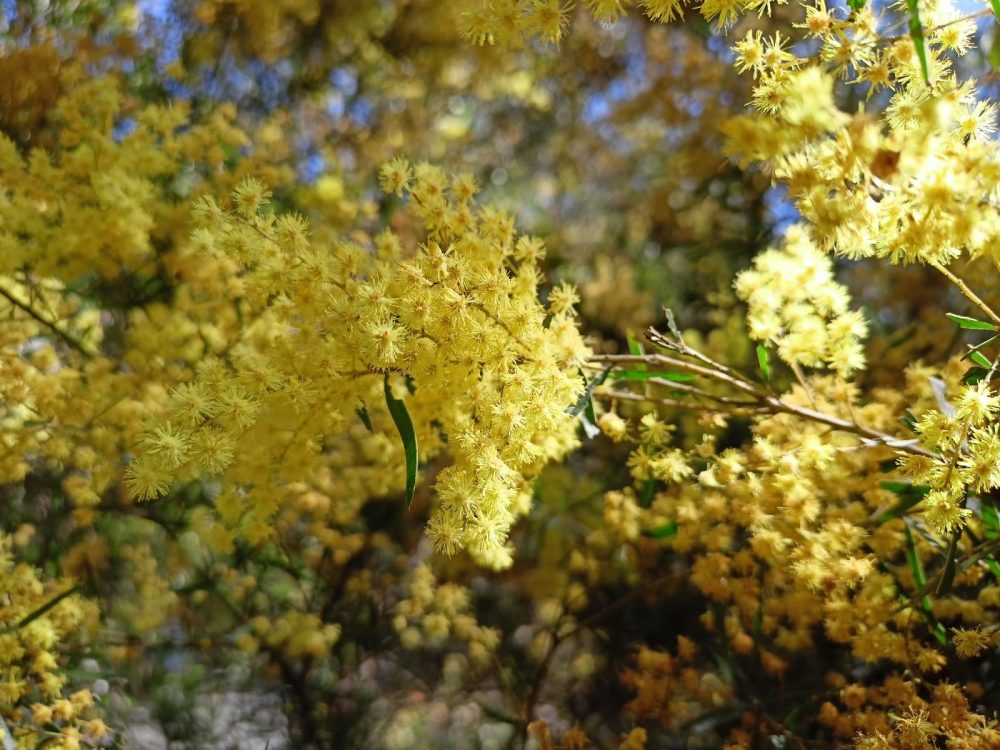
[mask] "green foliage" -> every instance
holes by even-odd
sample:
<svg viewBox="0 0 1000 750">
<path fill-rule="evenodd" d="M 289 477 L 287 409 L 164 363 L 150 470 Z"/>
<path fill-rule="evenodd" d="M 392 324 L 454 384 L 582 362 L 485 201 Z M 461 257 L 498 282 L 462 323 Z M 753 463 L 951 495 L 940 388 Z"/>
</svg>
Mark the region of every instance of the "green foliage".
<svg viewBox="0 0 1000 750">
<path fill-rule="evenodd" d="M 384 391 L 387 408 L 401 438 L 404 450 L 406 483 L 404 497 L 407 507 L 411 505 L 415 491 L 419 460 L 418 455 L 417 437 L 411 418 L 404 402 L 394 396 L 390 387 L 389 374 L 384 377 Z"/>
</svg>

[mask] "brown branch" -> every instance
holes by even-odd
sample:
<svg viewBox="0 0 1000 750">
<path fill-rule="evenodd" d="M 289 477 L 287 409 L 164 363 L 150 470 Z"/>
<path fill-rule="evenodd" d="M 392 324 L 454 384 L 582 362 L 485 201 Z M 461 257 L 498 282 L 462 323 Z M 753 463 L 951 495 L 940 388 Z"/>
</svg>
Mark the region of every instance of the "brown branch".
<svg viewBox="0 0 1000 750">
<path fill-rule="evenodd" d="M 902 439 L 819 410 L 790 403 L 776 396 L 727 367 L 681 342 L 668 339 L 658 332 L 650 330 L 649 334 L 654 343 L 677 352 L 681 355 L 697 359 L 700 364 L 678 358 L 655 353 L 638 355 L 593 355 L 589 361 L 593 363 L 616 366 L 631 364 L 668 367 L 719 382 L 751 397 L 750 399 L 733 399 L 721 403 L 732 411 L 738 413 L 785 413 L 856 435 L 912 454 L 934 457 L 938 455 L 910 441 Z M 650 401 L 693 410 L 720 410 L 674 399 L 661 399 L 623 391 L 595 389 L 595 396 L 637 401 Z"/>
<path fill-rule="evenodd" d="M 726 413 L 744 415 L 763 413 L 767 413 L 767 410 L 750 404 L 743 406 L 723 406 L 699 403 L 664 397 L 649 396 L 629 391 L 621 391 L 603 387 L 599 387 L 594 390 L 592 395 L 596 398 L 642 402 L 650 402 L 675 407 L 692 411 L 713 412 L 725 411 Z"/>
</svg>

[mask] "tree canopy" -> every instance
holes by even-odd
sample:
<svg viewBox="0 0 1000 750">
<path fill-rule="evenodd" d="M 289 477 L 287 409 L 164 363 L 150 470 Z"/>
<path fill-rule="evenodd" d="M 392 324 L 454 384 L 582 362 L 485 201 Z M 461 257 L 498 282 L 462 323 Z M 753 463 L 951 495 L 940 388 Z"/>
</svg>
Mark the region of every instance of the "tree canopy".
<svg viewBox="0 0 1000 750">
<path fill-rule="evenodd" d="M 1000 360 L 1000 156 L 997 139 L 1000 6 L 938 0 L 370 0 L 9 0 L 0 3 L 0 675 L 2 748 L 496 748 L 984 750 L 1000 747 L 1000 398 L 993 386 Z"/>
</svg>

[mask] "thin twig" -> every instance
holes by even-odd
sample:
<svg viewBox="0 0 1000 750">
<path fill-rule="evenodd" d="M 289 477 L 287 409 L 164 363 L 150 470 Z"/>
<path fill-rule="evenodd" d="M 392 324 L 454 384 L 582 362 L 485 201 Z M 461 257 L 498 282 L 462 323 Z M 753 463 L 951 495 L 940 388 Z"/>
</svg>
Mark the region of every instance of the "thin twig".
<svg viewBox="0 0 1000 750">
<path fill-rule="evenodd" d="M 960 23 L 971 20 L 975 20 L 982 17 L 988 16 L 993 14 L 993 10 L 988 8 L 950 20 L 937 26 L 924 28 L 923 33 L 925 37 L 941 29 Z M 890 42 L 899 41 L 910 37 L 910 32 L 902 34 L 878 38 L 880 42 Z"/>
<path fill-rule="evenodd" d="M 962 293 L 969 300 L 987 314 L 994 323 L 1000 324 L 1000 316 L 995 312 L 969 288 L 967 284 L 943 265 L 937 262 L 934 262 L 930 264 L 956 286 Z"/>
<path fill-rule="evenodd" d="M 45 614 L 56 606 L 64 599 L 74 594 L 79 590 L 78 586 L 74 585 L 46 602 L 14 624 L 10 626 L 0 629 L 0 635 L 7 635 L 25 627 Z"/>
<path fill-rule="evenodd" d="M 593 355 L 589 362 L 617 365 L 626 364 L 640 364 L 664 366 L 703 376 L 726 384 L 754 398 L 742 402 L 726 405 L 735 410 L 742 409 L 754 413 L 785 413 L 829 426 L 838 430 L 855 434 L 875 442 L 907 452 L 934 458 L 936 454 L 918 445 L 913 440 L 904 440 L 863 425 L 814 409 L 790 403 L 766 391 L 727 368 L 714 369 L 680 359 L 659 354 L 638 355 Z M 719 411 L 719 409 L 672 399 L 662 399 L 614 390 L 595 389 L 595 396 L 618 398 L 625 400 L 657 402 L 688 409 L 706 411 Z M 686 355 L 695 351 L 685 347 L 681 352 Z M 703 355 L 703 361 L 715 364 L 713 360 Z"/>
<path fill-rule="evenodd" d="M 13 295 L 14 294 L 0 285 L 0 294 L 5 298 L 13 305 L 27 314 L 33 319 L 54 333 L 82 355 L 88 358 L 92 357 L 93 353 L 88 350 L 77 338 L 59 328 L 55 323 L 48 320 L 35 310 L 28 304 L 23 302 Z"/>
<path fill-rule="evenodd" d="M 723 408 L 717 405 L 697 403 L 664 397 L 649 396 L 628 391 L 615 390 L 610 388 L 598 387 L 593 392 L 593 397 L 611 400 L 618 400 L 654 403 L 694 411 L 717 413 L 724 411 L 729 414 L 741 415 L 760 414 L 769 413 L 763 407 L 744 406 Z"/>
</svg>

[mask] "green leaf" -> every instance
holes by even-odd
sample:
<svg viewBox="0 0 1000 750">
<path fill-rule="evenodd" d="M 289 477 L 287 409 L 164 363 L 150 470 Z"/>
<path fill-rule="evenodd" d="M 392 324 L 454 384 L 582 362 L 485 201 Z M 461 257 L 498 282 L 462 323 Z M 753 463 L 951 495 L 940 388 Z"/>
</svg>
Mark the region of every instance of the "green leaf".
<svg viewBox="0 0 1000 750">
<path fill-rule="evenodd" d="M 591 398 L 594 388 L 603 383 L 613 369 L 611 365 L 607 365 L 601 372 L 588 382 L 586 380 L 586 376 L 582 370 L 580 370 L 580 376 L 587 384 L 584 391 L 576 403 L 567 409 L 567 413 L 575 417 L 583 414 L 589 407 L 592 411 Z"/>
<path fill-rule="evenodd" d="M 990 0 L 991 6 L 995 16 L 1000 20 L 1000 0 Z"/>
<path fill-rule="evenodd" d="M 363 405 L 355 409 L 356 413 L 362 422 L 369 431 L 374 433 L 373 422 L 372 424 L 371 418 L 366 406 Z"/>
<path fill-rule="evenodd" d="M 648 530 L 642 533 L 645 536 L 657 539 L 663 539 L 673 537 L 677 532 L 677 522 L 670 522 Z"/>
<path fill-rule="evenodd" d="M 992 365 L 992 364 L 981 352 L 977 351 L 973 351 L 970 355 L 970 359 L 982 367 L 988 370 Z"/>
<path fill-rule="evenodd" d="M 1000 35 L 995 33 L 988 53 L 988 59 L 991 66 L 994 70 L 1000 70 Z M 991 0 L 991 4 L 993 5 L 994 13 L 1000 17 L 1000 12 L 998 12 L 998 5 L 1000 5 L 1000 0 Z"/>
<path fill-rule="evenodd" d="M 946 312 L 946 316 L 953 322 L 957 324 L 960 328 L 974 330 L 987 330 L 996 331 L 1000 330 L 996 325 L 970 317 Z"/>
<path fill-rule="evenodd" d="M 962 377 L 962 383 L 968 385 L 976 385 L 989 374 L 989 369 L 982 367 L 973 367 Z"/>
<path fill-rule="evenodd" d="M 996 539 L 1000 533 L 1000 515 L 997 510 L 996 506 L 990 503 L 981 500 L 980 509 L 981 518 L 984 526 L 984 534 L 987 539 Z"/>
<path fill-rule="evenodd" d="M 407 409 L 403 401 L 395 398 L 391 391 L 389 383 L 389 374 L 387 373 L 384 380 L 384 391 L 387 407 L 401 437 L 403 444 L 406 463 L 406 485 L 405 496 L 407 507 L 411 505 L 415 492 L 418 463 L 417 439 L 414 427 Z"/>
<path fill-rule="evenodd" d="M 909 525 L 905 526 L 906 538 L 906 555 L 907 561 L 912 573 L 915 585 L 917 589 L 924 587 L 926 584 L 925 574 L 921 563 L 916 551 L 915 542 L 910 529 Z"/>
<path fill-rule="evenodd" d="M 961 530 L 952 536 L 946 555 L 945 565 L 941 572 L 934 590 L 934 595 L 938 597 L 946 595 L 951 590 L 957 570 L 957 563 L 958 541 L 961 536 Z"/>
<path fill-rule="evenodd" d="M 922 485 L 914 485 L 910 483 L 886 480 L 880 483 L 880 488 L 884 489 L 899 495 L 908 495 L 916 493 L 921 497 L 929 492 L 930 487 Z"/>
<path fill-rule="evenodd" d="M 905 527 L 906 533 L 906 558 L 913 577 L 916 589 L 923 589 L 926 585 L 926 579 L 922 564 L 917 553 L 914 540 L 909 525 Z M 936 639 L 943 645 L 947 645 L 947 634 L 943 627 L 936 619 L 933 610 L 930 597 L 925 595 L 921 599 L 921 607 L 924 618 L 930 627 Z"/>
<path fill-rule="evenodd" d="M 649 507 L 655 494 L 656 484 L 656 480 L 653 478 L 648 478 L 644 484 L 638 500 L 638 505 L 644 508 Z"/>
<path fill-rule="evenodd" d="M 631 330 L 627 330 L 626 335 L 629 351 L 632 355 L 641 356 L 645 354 L 643 346 L 635 338 Z"/>
<path fill-rule="evenodd" d="M 794 731 L 801 715 L 802 711 L 802 706 L 796 706 L 785 718 L 783 722 L 785 726 Z"/>
<path fill-rule="evenodd" d="M 975 353 L 979 352 L 989 345 L 1000 339 L 1000 334 L 997 334 L 970 348 L 969 350 L 962 358 L 970 357 Z"/>
<path fill-rule="evenodd" d="M 847 0 L 848 5 L 852 11 L 859 11 L 864 8 L 867 0 Z"/>
<path fill-rule="evenodd" d="M 918 0 L 907 0 L 907 5 L 909 16 L 909 27 L 910 35 L 914 43 L 916 51 L 920 64 L 921 72 L 925 82 L 929 85 L 929 71 L 927 54 L 922 24 L 919 15 Z"/>
<path fill-rule="evenodd" d="M 881 525 L 904 515 L 921 501 L 930 490 L 929 486 L 907 484 L 901 482 L 885 481 L 880 484 L 882 489 L 888 490 L 898 495 L 901 501 L 876 518 L 876 522 Z"/>
<path fill-rule="evenodd" d="M 674 382 L 689 382 L 695 380 L 695 375 L 687 373 L 659 372 L 655 372 L 631 370 L 621 370 L 615 372 L 614 379 L 619 380 L 648 380 L 653 378 L 668 380 Z"/>
<path fill-rule="evenodd" d="M 948 642 L 948 637 L 946 628 L 939 622 L 935 622 L 932 632 L 941 645 L 946 646 Z"/>
<path fill-rule="evenodd" d="M 764 345 L 758 344 L 756 347 L 756 353 L 759 366 L 760 369 L 765 381 L 770 381 L 771 371 L 768 351 Z"/>
</svg>

